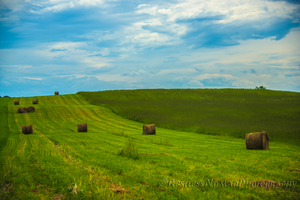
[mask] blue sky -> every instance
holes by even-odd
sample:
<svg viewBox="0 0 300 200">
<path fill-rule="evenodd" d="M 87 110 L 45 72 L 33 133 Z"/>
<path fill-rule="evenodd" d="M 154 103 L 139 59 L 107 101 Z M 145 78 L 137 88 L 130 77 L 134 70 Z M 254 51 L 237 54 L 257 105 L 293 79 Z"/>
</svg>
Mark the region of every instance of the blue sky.
<svg viewBox="0 0 300 200">
<path fill-rule="evenodd" d="M 261 85 L 273 90 L 300 91 L 300 3 L 296 0 L 277 1 L 265 0 L 220 0 L 205 1 L 195 0 L 179 1 L 103 0 L 0 0 L 0 96 L 27 96 L 52 95 L 56 90 L 63 94 L 69 94 L 81 91 L 94 91 L 120 89 L 161 88 L 254 88 Z"/>
</svg>

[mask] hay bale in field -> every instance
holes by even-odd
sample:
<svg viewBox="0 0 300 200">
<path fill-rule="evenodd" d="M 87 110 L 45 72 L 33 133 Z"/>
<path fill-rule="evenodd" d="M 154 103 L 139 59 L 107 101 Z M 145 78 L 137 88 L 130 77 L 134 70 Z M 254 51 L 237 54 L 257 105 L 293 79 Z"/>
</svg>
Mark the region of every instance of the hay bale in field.
<svg viewBox="0 0 300 200">
<path fill-rule="evenodd" d="M 33 132 L 33 130 L 32 125 L 26 125 L 22 126 L 22 133 L 25 134 L 32 134 Z"/>
<path fill-rule="evenodd" d="M 27 113 L 27 111 L 26 107 L 19 107 L 17 113 Z"/>
<path fill-rule="evenodd" d="M 143 135 L 155 135 L 156 133 L 156 131 L 155 124 L 151 124 L 149 125 L 143 125 Z"/>
<path fill-rule="evenodd" d="M 77 127 L 78 132 L 87 132 L 87 123 L 79 123 L 78 122 Z"/>
<path fill-rule="evenodd" d="M 56 93 L 55 91 L 55 95 L 59 95 L 59 94 L 58 90 Z"/>
<path fill-rule="evenodd" d="M 35 112 L 35 108 L 31 106 L 26 108 L 27 112 Z"/>
<path fill-rule="evenodd" d="M 33 104 L 38 104 L 38 100 L 33 100 Z"/>
<path fill-rule="evenodd" d="M 269 150 L 269 138 L 266 132 L 264 131 L 260 132 L 250 133 L 246 134 L 245 138 L 246 148 L 250 150 L 255 150 L 255 149 L 259 150 L 260 149 L 265 150 Z"/>
<path fill-rule="evenodd" d="M 14 101 L 14 105 L 19 105 L 19 101 Z"/>
</svg>

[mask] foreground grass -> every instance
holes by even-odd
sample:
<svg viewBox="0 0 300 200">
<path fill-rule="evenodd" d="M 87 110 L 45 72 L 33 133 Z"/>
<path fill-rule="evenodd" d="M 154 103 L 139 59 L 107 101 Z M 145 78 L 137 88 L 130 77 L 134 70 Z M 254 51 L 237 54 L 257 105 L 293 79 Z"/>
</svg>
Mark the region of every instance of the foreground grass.
<svg viewBox="0 0 300 200">
<path fill-rule="evenodd" d="M 95 105 L 102 105 L 110 108 L 116 113 L 128 119 L 146 123 L 154 123 L 160 127 L 182 131 L 187 131 L 215 135 L 231 136 L 238 138 L 244 138 L 245 133 L 262 131 L 266 131 L 270 137 L 272 141 L 280 141 L 300 145 L 300 93 L 293 92 L 265 90 L 245 89 L 144 89 L 142 90 L 125 90 L 113 91 L 91 92 L 79 92 L 87 101 Z"/>
<path fill-rule="evenodd" d="M 2 119 L 7 119 L 7 123 L 1 123 L 1 137 L 6 138 L 6 142 L 1 142 L 0 168 L 0 199 L 139 199 L 275 199 L 297 199 L 300 191 L 299 181 L 300 151 L 300 146 L 271 141 L 269 151 L 250 151 L 245 149 L 244 139 L 237 138 L 207 135 L 157 128 L 157 135 L 142 135 L 142 124 L 137 122 L 125 119 L 113 113 L 108 108 L 92 105 L 87 102 L 79 95 L 60 95 L 54 96 L 19 98 L 11 98 L 7 101 L 0 98 L 0 108 L 8 111 L 0 113 Z M 39 104 L 35 105 L 36 113 L 17 114 L 17 106 L 13 106 L 13 101 L 20 100 L 20 106 L 30 106 L 35 99 L 39 99 Z M 247 186 L 244 182 L 254 182 L 263 180 L 276 181 L 273 187 L 255 187 Z M 22 125 L 33 124 L 34 133 L 29 135 L 21 134 Z M 88 133 L 77 133 L 77 123 L 88 123 Z M 289 188 L 284 184 L 279 186 L 278 182 L 289 181 Z"/>
</svg>

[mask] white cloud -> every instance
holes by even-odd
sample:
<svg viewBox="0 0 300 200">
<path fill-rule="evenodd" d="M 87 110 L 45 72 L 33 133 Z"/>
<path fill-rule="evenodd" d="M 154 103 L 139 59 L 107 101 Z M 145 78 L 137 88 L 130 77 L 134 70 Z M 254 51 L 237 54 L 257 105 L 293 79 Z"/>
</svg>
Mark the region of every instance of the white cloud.
<svg viewBox="0 0 300 200">
<path fill-rule="evenodd" d="M 135 80 L 134 78 L 126 76 L 122 76 L 119 74 L 104 74 L 102 75 L 95 75 L 94 78 L 95 76 L 98 80 L 103 81 L 112 81 L 123 82 L 121 81 L 131 82 Z"/>
<path fill-rule="evenodd" d="M 87 58 L 83 60 L 83 63 L 87 63 L 90 67 L 100 68 L 105 66 L 109 66 L 108 65 L 107 63 L 99 63 L 101 62 L 101 58 Z"/>
<path fill-rule="evenodd" d="M 43 7 L 41 4 L 37 3 L 31 2 L 31 4 L 36 6 Z M 28 2 L 30 2 L 29 0 Z"/>
<path fill-rule="evenodd" d="M 75 5 L 71 2 L 67 3 L 64 3 L 56 5 L 49 7 L 47 7 L 41 10 L 40 12 L 51 11 L 55 12 L 67 9 L 68 8 L 73 8 L 74 6 Z"/>
<path fill-rule="evenodd" d="M 187 20 L 201 18 L 210 18 L 212 20 L 200 22 L 206 24 L 225 24 L 233 22 L 237 25 L 240 24 L 244 24 L 250 21 L 252 22 L 269 23 L 279 18 L 287 19 L 288 18 L 295 18 L 294 20 L 299 18 L 300 14 L 296 12 L 300 7 L 299 5 L 290 4 L 284 1 L 274 1 L 274 2 L 258 0 L 245 1 L 227 0 L 222 1 L 216 0 L 205 1 L 193 0 L 189 0 L 185 1 L 180 1 L 176 3 L 172 3 L 160 2 L 160 4 L 142 4 L 138 6 L 135 12 L 137 14 L 148 14 L 149 18 L 147 19 L 148 23 L 140 22 L 133 24 L 136 28 L 133 28 L 132 34 L 126 33 L 126 35 L 132 35 L 131 41 L 138 41 L 144 45 L 151 44 L 152 41 L 162 42 L 162 44 L 168 44 L 181 43 L 181 39 L 180 36 L 184 35 L 191 29 L 197 29 L 200 27 L 192 27 L 185 23 L 179 23 L 178 20 Z M 142 30 L 136 27 L 141 25 L 145 25 L 152 27 L 151 32 L 147 30 Z M 256 28 L 261 29 L 265 24 L 256 23 Z M 256 34 L 252 34 L 253 36 L 264 37 Z M 163 36 L 162 32 L 167 33 Z"/>
<path fill-rule="evenodd" d="M 286 70 L 291 69 L 299 69 L 299 67 L 297 66 L 269 66 L 272 68 L 277 69 L 275 68 L 280 69 L 288 69 Z M 287 63 L 289 63 L 288 61 Z"/>
<path fill-rule="evenodd" d="M 147 30 L 143 29 L 142 26 L 147 25 L 159 25 L 161 24 L 159 20 L 152 20 L 154 21 L 146 22 L 142 22 L 134 23 L 130 26 L 125 28 L 124 31 L 125 37 L 123 41 L 121 41 L 121 45 L 127 44 L 131 44 L 141 46 L 149 46 L 153 47 L 163 45 L 167 45 L 174 44 L 175 38 L 169 35 L 161 33 L 154 32 Z"/>
<path fill-rule="evenodd" d="M 257 34 L 253 34 L 250 36 L 262 37 L 262 38 L 265 37 Z"/>
<path fill-rule="evenodd" d="M 12 85 L 8 82 L 3 80 L 1 82 L 5 85 L 7 86 Z"/>
<path fill-rule="evenodd" d="M 200 87 L 198 86 L 203 87 L 203 83 L 199 82 L 201 81 L 196 80 L 192 80 L 189 82 L 187 83 L 192 86 L 195 86 Z"/>
<path fill-rule="evenodd" d="M 50 43 L 49 48 L 54 49 L 68 49 L 73 50 L 79 47 L 87 46 L 87 44 L 83 42 L 57 42 L 52 44 L 51 45 Z"/>
<path fill-rule="evenodd" d="M 21 66 L 17 68 L 20 69 L 32 68 L 32 66 L 29 66 L 25 65 L 27 66 Z"/>
<path fill-rule="evenodd" d="M 37 14 L 41 14 L 45 12 L 50 12 L 48 11 L 56 12 L 61 11 L 66 9 L 82 7 L 100 6 L 104 6 L 106 1 L 104 0 L 49 0 L 47 1 L 28 1 L 28 3 L 30 3 L 35 6 L 39 6 L 38 7 L 34 7 L 34 9 L 30 9 L 27 11 L 33 13 Z"/>
<path fill-rule="evenodd" d="M 185 35 L 190 29 L 196 29 L 200 27 L 190 27 L 189 24 L 183 23 L 178 23 L 178 20 L 186 20 L 200 18 L 212 18 L 207 22 L 201 22 L 206 23 L 224 24 L 234 22 L 237 24 L 241 24 L 250 21 L 258 21 L 263 22 L 264 19 L 270 21 L 280 18 L 291 18 L 300 7 L 299 5 L 293 5 L 283 1 L 277 1 L 273 2 L 257 0 L 246 1 L 226 0 L 222 1 L 216 0 L 206 1 L 190 0 L 173 3 L 161 2 L 158 4 L 140 4 L 136 9 L 135 14 L 147 14 L 150 16 L 145 20 L 134 23 L 129 27 L 125 28 L 124 32 L 126 36 L 123 44 L 128 42 L 132 44 L 144 46 L 149 45 L 151 46 L 160 44 L 161 45 L 173 45 L 182 43 L 181 36 Z M 150 28 L 143 28 L 143 26 L 152 27 Z M 253 36 L 264 37 L 257 35 L 253 34 Z M 298 13 L 296 18 L 300 16 Z M 189 46 L 192 48 L 193 44 Z"/>
<path fill-rule="evenodd" d="M 290 85 L 295 86 L 297 85 L 292 82 L 289 82 Z"/>
<path fill-rule="evenodd" d="M 14 12 L 19 11 L 23 9 L 23 5 L 21 4 L 21 0 L 1 0 L 1 4 L 0 5 L 1 5 L 0 9 L 4 9 L 6 7 L 10 9 Z"/>
<path fill-rule="evenodd" d="M 156 6 L 152 7 L 150 5 L 139 7 L 137 8 L 142 8 L 143 9 L 139 9 L 134 13 L 139 14 L 148 14 L 153 16 L 154 17 L 150 17 L 146 20 L 141 21 L 141 22 L 134 23 L 133 26 L 139 27 L 140 30 L 143 26 L 150 26 L 154 28 L 154 32 L 156 31 L 168 33 L 169 36 L 171 32 L 173 36 L 173 39 L 180 40 L 178 39 L 180 38 L 175 36 L 180 36 L 185 34 L 187 32 L 187 28 L 185 24 L 180 24 L 172 22 L 171 22 L 163 16 L 161 16 L 162 13 L 166 14 L 167 12 L 157 8 Z M 155 13 L 159 13 L 158 15 Z"/>
<path fill-rule="evenodd" d="M 236 81 L 232 82 L 232 86 L 237 87 L 252 87 L 252 89 L 255 85 L 253 82 L 243 78 L 240 78 Z"/>
<path fill-rule="evenodd" d="M 136 7 L 139 8 L 150 6 L 150 4 L 141 4 Z"/>
<path fill-rule="evenodd" d="M 88 77 L 92 77 L 88 75 L 78 74 L 73 74 L 71 75 L 58 75 L 54 77 L 66 78 L 64 77 L 67 77 L 70 81 L 70 79 L 79 78 Z"/>
<path fill-rule="evenodd" d="M 161 14 L 167 16 L 167 21 L 171 21 L 175 22 L 176 20 L 185 19 L 190 19 L 206 17 L 223 16 L 225 19 L 215 20 L 215 23 L 229 23 L 233 21 L 239 21 L 260 20 L 268 18 L 292 18 L 291 15 L 293 13 L 298 9 L 300 5 L 290 4 L 284 1 L 275 1 L 275 2 L 256 0 L 245 1 L 227 0 L 222 1 L 216 0 L 205 1 L 193 0 L 189 0 L 185 1 L 182 1 L 176 4 L 148 5 L 138 6 L 139 10 L 138 9 L 137 13 L 142 13 L 151 15 L 156 16 Z"/>
<path fill-rule="evenodd" d="M 1 65 L 1 67 L 22 67 L 22 65 Z"/>
<path fill-rule="evenodd" d="M 109 64 L 110 60 L 111 59 L 102 57 L 107 55 L 110 53 L 109 49 L 105 48 L 96 48 L 93 50 L 88 49 L 93 45 L 92 43 L 80 42 L 56 42 L 58 43 L 43 44 L 40 48 L 44 50 L 39 50 L 35 52 L 40 56 L 51 60 L 55 59 L 59 59 L 65 61 L 70 61 L 74 62 L 81 63 L 81 65 L 86 66 L 98 68 L 111 65 Z"/>
<path fill-rule="evenodd" d="M 25 79 L 36 80 L 40 80 L 38 81 L 42 80 L 42 78 L 38 78 L 28 77 L 22 77 Z"/>
<path fill-rule="evenodd" d="M 142 69 L 140 69 L 136 72 L 126 73 L 123 75 L 128 76 L 129 76 L 133 77 L 146 75 L 147 77 L 148 73 Z"/>
<path fill-rule="evenodd" d="M 196 70 L 192 68 L 182 68 L 176 69 L 172 68 L 174 69 L 165 69 L 161 70 L 156 74 L 158 75 L 173 74 L 181 74 L 179 75 L 187 74 L 191 74 L 196 72 Z"/>
<path fill-rule="evenodd" d="M 229 74 L 211 74 L 205 73 L 207 74 L 203 74 L 195 77 L 196 80 L 202 80 L 209 79 L 220 78 L 224 78 L 228 80 L 238 79 L 236 78 L 238 77 L 235 77 Z"/>
</svg>

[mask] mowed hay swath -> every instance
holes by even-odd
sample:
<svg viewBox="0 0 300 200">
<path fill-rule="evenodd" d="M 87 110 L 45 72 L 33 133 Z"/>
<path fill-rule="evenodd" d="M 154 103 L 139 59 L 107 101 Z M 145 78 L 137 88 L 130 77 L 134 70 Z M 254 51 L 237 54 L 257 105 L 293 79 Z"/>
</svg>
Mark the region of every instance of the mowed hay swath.
<svg viewBox="0 0 300 200">
<path fill-rule="evenodd" d="M 27 112 L 35 112 L 35 108 L 31 106 L 26 108 Z"/>
<path fill-rule="evenodd" d="M 143 135 L 155 135 L 156 133 L 156 129 L 155 124 L 151 124 L 149 125 L 143 125 Z"/>
<path fill-rule="evenodd" d="M 19 105 L 19 101 L 14 101 L 14 105 Z"/>
<path fill-rule="evenodd" d="M 25 134 L 32 134 L 33 132 L 33 130 L 32 125 L 26 125 L 22 126 L 22 133 Z"/>
<path fill-rule="evenodd" d="M 78 132 L 87 132 L 87 123 L 79 123 L 78 122 L 77 127 Z"/>
<path fill-rule="evenodd" d="M 269 138 L 266 132 L 264 131 L 260 132 L 250 133 L 246 134 L 245 140 L 246 148 L 250 150 L 269 150 Z"/>
<path fill-rule="evenodd" d="M 55 95 L 59 95 L 59 92 L 57 91 L 56 90 Z"/>
<path fill-rule="evenodd" d="M 17 113 L 27 113 L 27 111 L 26 107 L 19 107 Z"/>
<path fill-rule="evenodd" d="M 38 100 L 33 100 L 33 104 L 38 104 Z"/>
</svg>

